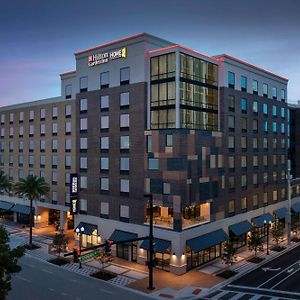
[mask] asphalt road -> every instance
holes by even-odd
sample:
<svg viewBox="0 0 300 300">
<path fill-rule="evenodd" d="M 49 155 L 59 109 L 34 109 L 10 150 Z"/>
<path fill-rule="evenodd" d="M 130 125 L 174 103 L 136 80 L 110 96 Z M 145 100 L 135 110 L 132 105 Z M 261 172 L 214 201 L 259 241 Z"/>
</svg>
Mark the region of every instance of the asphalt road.
<svg viewBox="0 0 300 300">
<path fill-rule="evenodd" d="M 29 256 L 24 256 L 19 261 L 23 271 L 12 276 L 12 288 L 6 300 L 51 300 L 55 299 L 70 300 L 86 300 L 103 299 L 107 300 L 114 299 L 127 299 L 131 300 L 152 299 L 144 294 L 135 293 L 130 290 L 114 286 L 104 281 L 80 275 L 60 268 L 60 267 L 43 262 Z"/>
</svg>

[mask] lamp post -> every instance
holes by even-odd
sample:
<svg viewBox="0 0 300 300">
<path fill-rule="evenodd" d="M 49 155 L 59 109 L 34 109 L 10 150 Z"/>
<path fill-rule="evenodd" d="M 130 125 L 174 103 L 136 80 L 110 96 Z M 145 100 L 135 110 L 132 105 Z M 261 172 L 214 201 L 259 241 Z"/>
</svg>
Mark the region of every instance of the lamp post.
<svg viewBox="0 0 300 300">
<path fill-rule="evenodd" d="M 291 183 L 292 175 L 290 174 L 291 168 L 291 162 L 292 161 L 288 160 L 287 169 L 287 187 L 288 205 L 288 210 L 286 218 L 287 232 L 287 242 L 289 246 L 291 242 Z"/>
<path fill-rule="evenodd" d="M 82 239 L 82 235 L 84 231 L 84 227 L 83 226 L 79 229 L 80 228 L 76 228 L 76 230 L 75 230 L 77 234 L 78 236 L 79 234 L 79 267 L 81 270 L 82 266 L 81 259 L 81 255 Z"/>
<path fill-rule="evenodd" d="M 271 224 L 271 221 L 267 222 L 268 221 L 264 220 L 264 224 L 267 225 L 267 255 L 269 255 L 269 228 Z"/>
</svg>

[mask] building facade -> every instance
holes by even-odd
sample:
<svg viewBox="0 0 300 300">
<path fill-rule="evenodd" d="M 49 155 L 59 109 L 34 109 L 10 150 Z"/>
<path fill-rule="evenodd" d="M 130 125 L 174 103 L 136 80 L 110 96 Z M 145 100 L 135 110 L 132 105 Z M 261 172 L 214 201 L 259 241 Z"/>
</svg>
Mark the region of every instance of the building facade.
<svg viewBox="0 0 300 300">
<path fill-rule="evenodd" d="M 254 225 L 264 235 L 265 231 L 264 220 L 283 217 L 278 212 L 286 207 L 287 189 L 286 176 L 288 153 L 289 116 L 287 102 L 287 79 L 228 55 L 213 56 L 209 57 L 187 48 L 147 34 L 140 34 L 124 39 L 75 53 L 76 70 L 61 74 L 61 97 L 0 108 L 1 121 L 0 152 L 1 169 L 15 181 L 29 174 L 42 175 L 50 184 L 51 190 L 48 196 L 35 203 L 35 226 L 47 225 L 52 214 L 58 214 L 60 226 L 84 226 L 83 246 L 95 245 L 107 239 L 116 241 L 148 235 L 149 214 L 148 199 L 144 197 L 144 193 L 152 193 L 154 201 L 154 230 L 157 267 L 178 274 L 183 274 L 188 270 L 208 263 L 221 255 L 223 242 L 228 239 L 232 240 L 237 248 L 245 246 L 248 232 Z M 114 246 L 113 252 L 116 256 L 141 263 L 147 260 L 149 244 L 145 241 Z M 23 206 L 29 205 L 26 199 L 19 199 L 11 195 L 2 195 L 0 206 L 14 210 L 14 204 L 19 204 L 21 212 L 14 211 L 15 220 L 26 212 Z M 78 174 L 78 212 L 70 216 L 70 174 Z"/>
</svg>

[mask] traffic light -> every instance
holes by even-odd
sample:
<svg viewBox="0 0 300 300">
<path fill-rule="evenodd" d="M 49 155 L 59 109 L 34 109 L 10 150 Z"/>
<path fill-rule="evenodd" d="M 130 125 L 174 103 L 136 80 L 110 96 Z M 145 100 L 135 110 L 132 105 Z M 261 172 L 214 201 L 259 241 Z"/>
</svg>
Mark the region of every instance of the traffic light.
<svg viewBox="0 0 300 300">
<path fill-rule="evenodd" d="M 104 251 L 105 251 L 105 255 L 110 256 L 111 256 L 111 249 L 112 241 L 108 240 L 105 242 Z"/>
</svg>

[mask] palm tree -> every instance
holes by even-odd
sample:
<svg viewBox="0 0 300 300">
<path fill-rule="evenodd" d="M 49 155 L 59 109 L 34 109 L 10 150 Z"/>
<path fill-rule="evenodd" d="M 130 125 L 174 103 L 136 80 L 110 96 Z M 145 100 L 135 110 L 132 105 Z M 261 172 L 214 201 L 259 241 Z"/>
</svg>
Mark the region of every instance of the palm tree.
<svg viewBox="0 0 300 300">
<path fill-rule="evenodd" d="M 32 240 L 33 214 L 32 216 L 33 208 L 33 201 L 38 199 L 42 196 L 46 195 L 49 191 L 49 187 L 48 183 L 45 182 L 44 178 L 31 175 L 30 175 L 25 178 L 20 180 L 15 184 L 14 189 L 16 194 L 22 197 L 27 197 L 30 201 L 30 213 L 29 218 L 30 218 L 29 222 L 30 226 L 29 243 L 29 247 L 32 248 Z"/>
<path fill-rule="evenodd" d="M 4 172 L 3 170 L 0 170 L 0 191 L 2 192 L 4 191 L 8 193 L 12 190 L 12 186 L 13 186 L 11 181 L 8 177 Z"/>
</svg>

